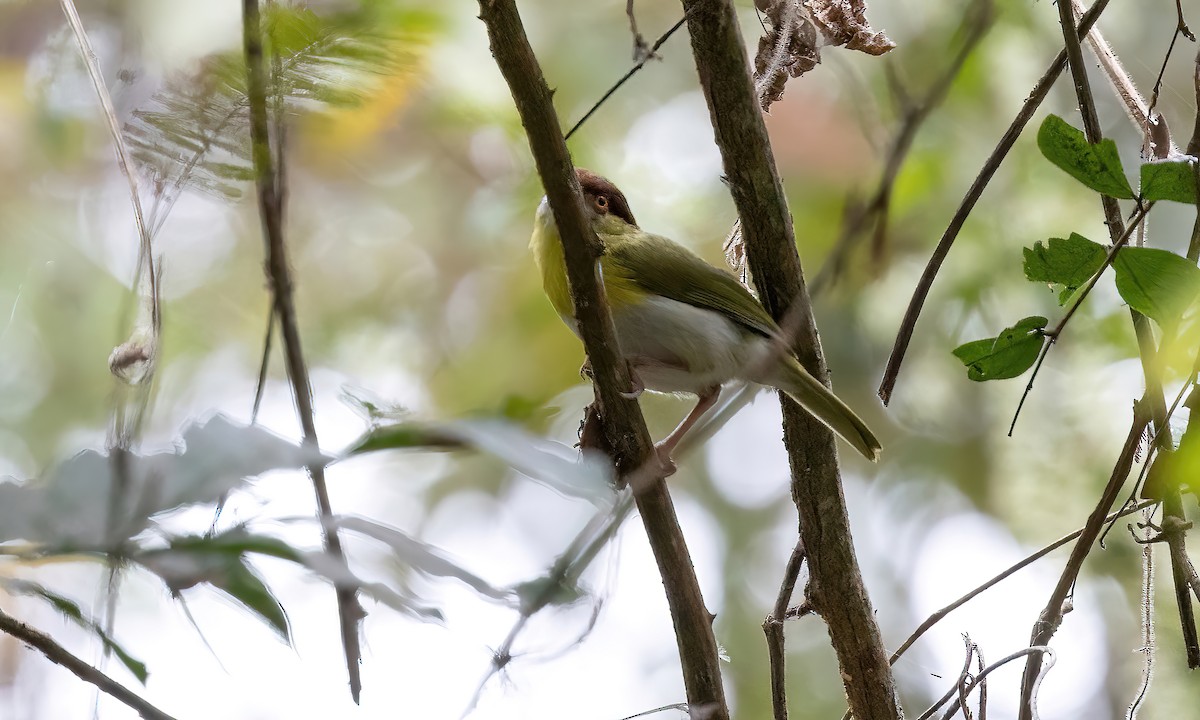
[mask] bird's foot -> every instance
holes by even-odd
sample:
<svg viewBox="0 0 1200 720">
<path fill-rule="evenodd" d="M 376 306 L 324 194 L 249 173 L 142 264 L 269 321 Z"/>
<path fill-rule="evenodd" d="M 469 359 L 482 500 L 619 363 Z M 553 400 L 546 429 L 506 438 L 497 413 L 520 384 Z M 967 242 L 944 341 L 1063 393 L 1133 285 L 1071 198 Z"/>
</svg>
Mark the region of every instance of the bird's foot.
<svg viewBox="0 0 1200 720">
<path fill-rule="evenodd" d="M 626 362 L 631 384 L 631 390 L 627 392 L 620 392 L 621 397 L 628 399 L 636 399 L 642 395 L 646 387 L 636 372 L 633 364 L 627 360 Z"/>
<path fill-rule="evenodd" d="M 659 463 L 661 476 L 663 479 L 672 476 L 677 471 L 677 467 L 671 456 L 673 449 L 673 445 L 669 446 L 664 442 L 660 442 L 655 445 L 655 454 Z"/>
<path fill-rule="evenodd" d="M 590 381 L 592 381 L 594 376 L 590 361 L 591 360 L 586 358 L 579 371 L 580 377 Z"/>
</svg>

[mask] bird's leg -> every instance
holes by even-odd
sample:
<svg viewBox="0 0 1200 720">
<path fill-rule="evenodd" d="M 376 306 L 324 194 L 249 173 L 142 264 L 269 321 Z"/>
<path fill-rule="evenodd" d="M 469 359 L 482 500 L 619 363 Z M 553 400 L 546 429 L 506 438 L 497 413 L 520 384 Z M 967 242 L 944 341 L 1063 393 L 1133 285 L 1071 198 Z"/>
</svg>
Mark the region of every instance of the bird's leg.
<svg viewBox="0 0 1200 720">
<path fill-rule="evenodd" d="M 627 392 L 621 392 L 620 395 L 627 399 L 635 399 L 641 396 L 645 389 L 645 385 L 641 380 L 636 371 L 634 363 L 627 359 L 626 362 L 631 384 L 631 391 Z"/>
<path fill-rule="evenodd" d="M 657 443 L 655 447 L 661 463 L 667 476 L 675 472 L 676 467 L 671 457 L 676 447 L 686 434 L 705 413 L 716 403 L 720 394 L 721 386 L 717 385 L 698 392 L 698 402 L 692 410 L 676 428 L 665 438 Z"/>
<path fill-rule="evenodd" d="M 645 385 L 641 380 L 636 371 L 634 363 L 627 359 L 626 362 L 631 383 L 631 390 L 627 392 L 619 392 L 621 396 L 628 399 L 636 399 L 642 395 L 645 389 Z M 593 371 L 591 366 L 590 359 L 587 359 L 580 368 L 580 376 L 590 381 L 594 379 Z"/>
</svg>

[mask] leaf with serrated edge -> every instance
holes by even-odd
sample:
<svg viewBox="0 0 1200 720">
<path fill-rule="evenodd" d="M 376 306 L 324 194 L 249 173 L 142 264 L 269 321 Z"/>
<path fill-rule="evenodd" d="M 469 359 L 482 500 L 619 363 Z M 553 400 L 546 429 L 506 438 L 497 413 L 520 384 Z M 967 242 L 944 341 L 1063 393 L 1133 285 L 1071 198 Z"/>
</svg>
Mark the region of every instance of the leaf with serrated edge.
<svg viewBox="0 0 1200 720">
<path fill-rule="evenodd" d="M 1072 294 L 1103 266 L 1107 253 L 1105 247 L 1073 232 L 1068 238 L 1050 238 L 1045 245 L 1039 241 L 1031 248 L 1023 248 L 1025 277 L 1030 281 L 1052 283 L 1063 287 L 1058 300 L 1061 305 L 1065 304 Z"/>
<path fill-rule="evenodd" d="M 1037 136 L 1038 147 L 1048 160 L 1088 187 L 1100 193 L 1121 199 L 1132 199 L 1135 195 L 1125 175 L 1115 143 L 1110 139 L 1105 139 L 1094 145 L 1088 142 L 1082 131 L 1078 130 L 1056 115 L 1049 115 L 1042 123 Z"/>
</svg>

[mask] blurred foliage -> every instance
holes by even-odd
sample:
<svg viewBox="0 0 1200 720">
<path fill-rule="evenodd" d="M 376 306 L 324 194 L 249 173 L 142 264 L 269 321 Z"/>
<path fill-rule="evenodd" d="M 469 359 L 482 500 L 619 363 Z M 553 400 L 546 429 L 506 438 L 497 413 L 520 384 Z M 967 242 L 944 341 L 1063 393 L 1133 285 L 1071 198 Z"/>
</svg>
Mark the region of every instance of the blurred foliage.
<svg viewBox="0 0 1200 720">
<path fill-rule="evenodd" d="M 511 461 L 529 432 L 557 442 L 548 467 L 572 444 L 589 392 L 578 375 L 583 352 L 544 298 L 525 246 L 541 192 L 508 91 L 492 63 L 474 5 L 413 0 L 326 0 L 272 11 L 271 46 L 281 51 L 289 194 L 287 229 L 301 330 L 312 369 L 320 433 L 329 455 L 358 442 L 379 420 L 401 417 L 411 430 L 443 432 L 464 417 L 508 419 L 485 453 L 395 450 L 345 458 L 330 467 L 334 509 L 357 523 L 354 569 L 322 567 L 317 528 L 290 520 L 311 512 L 311 493 L 299 474 L 244 483 L 254 466 L 224 478 L 234 492 L 218 533 L 203 536 L 212 514 L 165 504 L 140 508 L 124 536 L 144 550 L 155 584 L 125 587 L 112 637 L 159 676 L 197 677 L 206 656 L 151 637 L 128 643 L 168 592 L 205 582 L 237 597 L 282 636 L 332 624 L 327 607 L 307 605 L 312 592 L 278 580 L 274 562 L 355 585 L 409 616 L 447 621 L 440 642 L 458 654 L 409 649 L 416 622 L 403 625 L 393 643 L 420 661 L 401 688 L 366 687 L 391 702 L 437 692 L 444 715 L 456 716 L 528 598 L 555 584 L 554 568 L 596 508 L 544 483 L 528 483 Z M 955 518 L 972 518 L 962 546 L 986 536 L 986 519 L 1028 550 L 1081 526 L 1109 472 L 1143 381 L 1126 305 L 1139 302 L 1113 283 L 1099 283 L 1049 357 L 1011 439 L 1005 434 L 1025 382 L 971 383 L 950 350 L 1028 317 L 1055 320 L 1095 256 L 1030 268 L 1030 252 L 1046 261 L 1060 239 L 1107 238 L 1096 195 L 1045 160 L 1035 128 L 1027 130 L 969 218 L 930 295 L 890 408 L 880 408 L 873 392 L 916 278 L 969 183 L 1061 43 L 1052 4 L 1000 4 L 995 25 L 918 133 L 892 190 L 887 233 L 861 244 L 816 308 L 837 391 L 882 435 L 885 461 L 876 469 L 847 458 L 846 480 L 859 552 L 888 646 L 896 646 L 930 610 L 954 599 L 949 582 L 971 568 L 998 572 L 1011 561 L 982 552 L 963 568 L 926 540 Z M 71 531 L 103 528 L 104 444 L 114 389 L 106 358 L 127 331 L 137 236 L 91 87 L 55 3 L 0 3 L 0 309 L 0 474 L 52 483 L 56 469 L 91 459 Z M 268 311 L 257 210 L 247 184 L 237 4 L 109 0 L 80 7 L 121 118 L 143 161 L 143 193 L 153 199 L 164 296 L 162 355 L 141 457 L 186 456 L 162 449 L 192 420 L 218 411 L 248 421 Z M 871 22 L 899 45 L 885 59 L 826 49 L 823 65 L 790 84 L 767 118 L 809 276 L 821 270 L 855 201 L 870 195 L 903 112 L 897 87 L 914 97 L 932 84 L 961 41 L 961 3 L 872 3 Z M 776 424 L 765 396 L 681 467 L 672 484 L 716 623 L 736 718 L 769 716 L 762 624 L 796 533 Z M 683 31 L 571 139 L 575 161 L 617 181 L 644 227 L 684 242 L 715 263 L 734 217 Z M 617 575 L 642 556 L 637 523 L 626 524 L 620 550 L 559 590 L 592 593 L 596 617 L 564 600 L 522 640 L 507 670 L 518 691 L 489 688 L 493 708 L 528 707 L 541 693 L 520 691 L 558 664 L 572 669 L 574 706 L 621 700 L 625 715 L 682 699 L 660 591 Z M 625 2 L 573 3 L 531 0 L 519 4 L 566 127 L 630 67 Z M 1119 526 L 1086 567 L 1089 589 L 1067 621 L 1097 637 L 1096 680 L 1064 716 L 1121 716 L 1138 673 L 1136 614 L 1140 553 Z M 842 711 L 841 682 L 817 618 L 787 626 L 792 717 L 833 717 Z M 1152 87 L 1176 21 L 1171 3 L 1113 3 L 1100 22 L 1141 89 Z M 1194 178 L 1179 162 L 1142 164 L 1141 188 L 1158 199 L 1149 244 L 1178 258 L 1192 237 Z M 1161 655 L 1145 718 L 1171 717 L 1200 701 L 1200 691 L 1184 670 L 1169 583 L 1159 581 Z M 87 624 L 95 611 L 66 598 L 95 595 L 95 574 L 64 577 L 32 562 L 0 571 L 23 615 L 38 602 Z M 919 711 L 959 669 L 961 646 L 928 640 L 898 664 L 906 708 Z M 1136 166 L 1142 139 L 1096 76 L 1101 118 L 1112 143 L 1094 158 L 1101 168 Z M 1180 45 L 1165 72 L 1158 108 L 1176 129 L 1193 124 L 1191 47 Z M 313 654 L 329 667 L 319 684 L 255 677 L 274 714 L 308 703 L 325 685 L 340 698 L 338 658 Z M 285 437 L 298 436 L 283 367 L 273 356 L 261 423 Z M 641 400 L 657 438 L 687 410 L 680 399 L 649 395 Z M 674 3 L 638 3 L 638 26 L 650 40 L 680 17 Z M 1183 328 L 1166 381 L 1172 398 L 1195 360 L 1195 331 Z M 1078 126 L 1070 79 L 1062 79 L 1041 111 Z M 382 609 L 369 616 L 365 632 L 380 657 L 393 646 Z M 1013 612 L 1011 646 L 982 648 L 995 659 L 1023 644 L 1034 617 Z M 739 3 L 749 47 L 762 31 L 750 3 Z M 70 687 L 76 680 L 22 667 L 46 687 Z M 429 578 L 471 589 L 471 607 Z M 259 654 L 249 634 L 233 637 L 241 654 Z M 954 615 L 944 623 L 955 632 L 981 630 Z M 162 557 L 193 557 L 161 574 Z M 1176 466 L 1195 466 L 1192 442 Z M 6 494 L 50 485 L 0 485 Z M 1061 554 L 1042 563 L 1056 573 Z"/>
</svg>

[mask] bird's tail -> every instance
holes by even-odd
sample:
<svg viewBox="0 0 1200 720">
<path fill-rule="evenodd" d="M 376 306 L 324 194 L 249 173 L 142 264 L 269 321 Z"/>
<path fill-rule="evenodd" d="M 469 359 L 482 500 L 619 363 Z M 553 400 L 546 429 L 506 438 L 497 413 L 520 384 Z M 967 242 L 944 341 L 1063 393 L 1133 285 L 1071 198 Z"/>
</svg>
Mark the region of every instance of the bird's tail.
<svg viewBox="0 0 1200 720">
<path fill-rule="evenodd" d="M 881 445 L 871 430 L 851 409 L 828 388 L 818 381 L 791 356 L 786 354 L 777 365 L 767 383 L 782 390 L 809 412 L 870 461 L 877 462 L 881 451 Z"/>
</svg>

